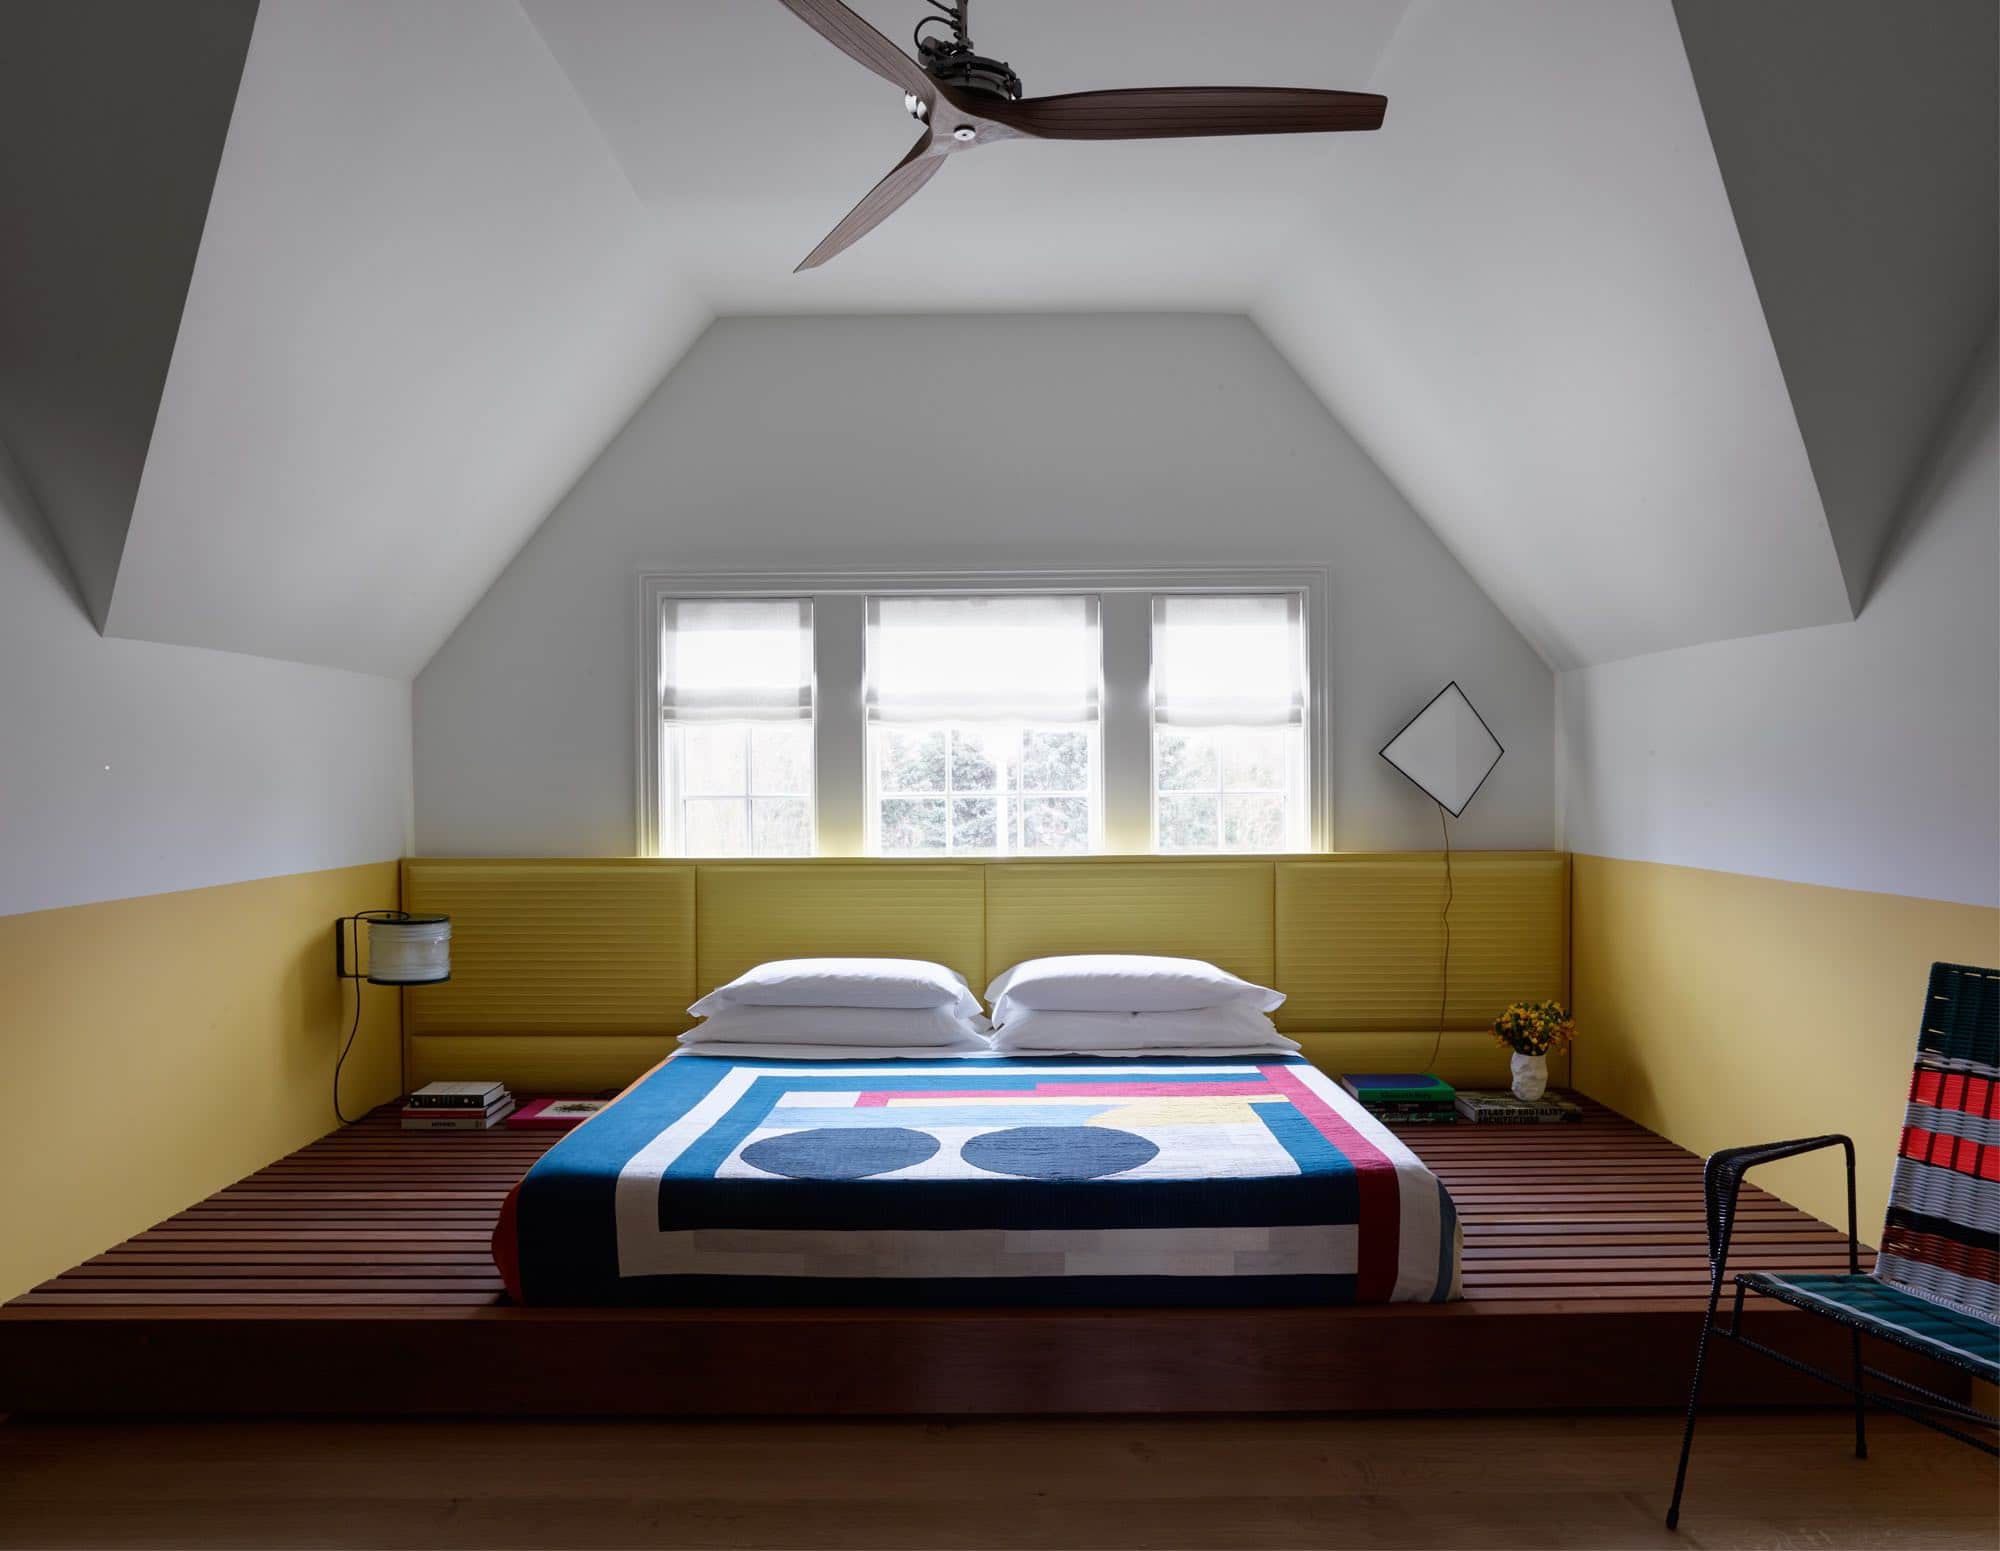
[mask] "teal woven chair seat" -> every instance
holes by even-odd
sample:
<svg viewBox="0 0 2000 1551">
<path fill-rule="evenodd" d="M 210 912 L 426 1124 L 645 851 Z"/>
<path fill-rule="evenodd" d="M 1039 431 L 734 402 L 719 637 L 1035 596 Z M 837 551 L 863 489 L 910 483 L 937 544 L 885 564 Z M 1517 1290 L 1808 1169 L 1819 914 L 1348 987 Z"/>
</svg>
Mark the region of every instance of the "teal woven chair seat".
<svg viewBox="0 0 2000 1551">
<path fill-rule="evenodd" d="M 1807 1274 L 1780 1275 L 1763 1271 L 1738 1275 L 1735 1281 L 1763 1295 L 1828 1316 L 1868 1333 L 1969 1369 L 1990 1382 L 2000 1382 L 2000 1328 L 1986 1319 L 1963 1313 L 1889 1286 L 1871 1275 Z"/>
</svg>

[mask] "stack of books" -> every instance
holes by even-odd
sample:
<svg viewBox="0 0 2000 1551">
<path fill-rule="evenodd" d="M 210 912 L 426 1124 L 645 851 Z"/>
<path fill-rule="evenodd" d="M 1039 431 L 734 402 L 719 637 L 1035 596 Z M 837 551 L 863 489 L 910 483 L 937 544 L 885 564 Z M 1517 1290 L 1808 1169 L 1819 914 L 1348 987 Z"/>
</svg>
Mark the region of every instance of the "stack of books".
<svg viewBox="0 0 2000 1551">
<path fill-rule="evenodd" d="M 1386 1074 L 1344 1074 L 1341 1079 L 1342 1086 L 1374 1116 L 1392 1124 L 1420 1124 L 1453 1123 L 1457 1118 L 1455 1090 L 1431 1073 L 1390 1073 Z"/>
<path fill-rule="evenodd" d="M 501 1082 L 494 1081 L 431 1082 L 407 1097 L 401 1113 L 403 1130 L 485 1130 L 501 1124 L 515 1108 L 515 1099 Z"/>
<path fill-rule="evenodd" d="M 1533 1101 L 1522 1100 L 1505 1091 L 1465 1090 L 1457 1094 L 1456 1109 L 1464 1118 L 1479 1123 L 1558 1123 L 1581 1119 L 1581 1109 L 1577 1103 L 1552 1091 Z"/>
</svg>

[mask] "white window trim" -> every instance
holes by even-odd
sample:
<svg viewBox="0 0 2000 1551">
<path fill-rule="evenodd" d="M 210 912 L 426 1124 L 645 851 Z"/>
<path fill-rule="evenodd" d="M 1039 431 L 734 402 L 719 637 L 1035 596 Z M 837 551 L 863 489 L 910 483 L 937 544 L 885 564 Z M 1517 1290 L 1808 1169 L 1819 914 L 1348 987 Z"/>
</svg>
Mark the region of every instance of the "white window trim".
<svg viewBox="0 0 2000 1551">
<path fill-rule="evenodd" d="M 1328 609 L 1332 573 L 1324 566 L 971 571 L 641 572 L 638 580 L 638 657 L 635 688 L 637 765 L 637 855 L 659 854 L 662 777 L 659 736 L 662 608 L 667 600 L 744 597 L 812 598 L 816 677 L 814 701 L 815 837 L 821 856 L 864 856 L 866 773 L 862 602 L 869 594 L 980 595 L 1082 592 L 1100 595 L 1100 630 L 1106 656 L 1099 738 L 1104 843 L 1111 854 L 1151 854 L 1152 812 L 1150 663 L 1112 662 L 1114 609 L 1143 606 L 1148 612 L 1147 631 L 1117 630 L 1115 642 L 1150 641 L 1150 594 L 1295 591 L 1304 595 L 1304 648 L 1308 674 L 1308 799 L 1312 850 L 1331 851 L 1334 834 Z"/>
</svg>

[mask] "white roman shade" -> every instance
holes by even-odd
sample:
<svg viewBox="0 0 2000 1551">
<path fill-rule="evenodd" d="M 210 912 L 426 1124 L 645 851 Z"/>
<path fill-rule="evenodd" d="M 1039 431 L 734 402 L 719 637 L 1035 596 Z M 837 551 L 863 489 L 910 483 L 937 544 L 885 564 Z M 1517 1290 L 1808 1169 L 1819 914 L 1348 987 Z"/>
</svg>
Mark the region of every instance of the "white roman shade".
<svg viewBox="0 0 2000 1551">
<path fill-rule="evenodd" d="M 1302 596 L 1296 592 L 1234 595 L 1155 594 L 1153 613 L 1153 711 L 1155 723 L 1183 727 L 1288 727 L 1304 725 L 1306 696 Z"/>
<path fill-rule="evenodd" d="M 808 721 L 813 715 L 813 662 L 812 607 L 810 599 L 737 599 L 733 600 L 666 600 L 661 607 L 660 703 L 664 719 L 675 722 Z"/>
<path fill-rule="evenodd" d="M 1100 671 L 1097 599 L 1093 594 L 989 597 L 870 597 L 867 606 L 867 713 L 874 722 L 1086 724 L 1098 718 Z"/>
</svg>

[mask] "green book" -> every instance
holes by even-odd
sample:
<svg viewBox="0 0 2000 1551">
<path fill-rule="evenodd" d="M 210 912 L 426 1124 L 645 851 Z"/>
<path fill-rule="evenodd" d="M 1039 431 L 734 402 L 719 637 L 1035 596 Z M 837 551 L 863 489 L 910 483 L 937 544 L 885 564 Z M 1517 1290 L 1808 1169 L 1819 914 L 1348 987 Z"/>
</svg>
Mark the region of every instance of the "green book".
<svg viewBox="0 0 2000 1551">
<path fill-rule="evenodd" d="M 1388 1073 L 1384 1074 L 1342 1074 L 1341 1085 L 1348 1093 L 1365 1104 L 1394 1103 L 1429 1103 L 1449 1106 L 1455 1101 L 1456 1091 L 1431 1073 Z"/>
</svg>

